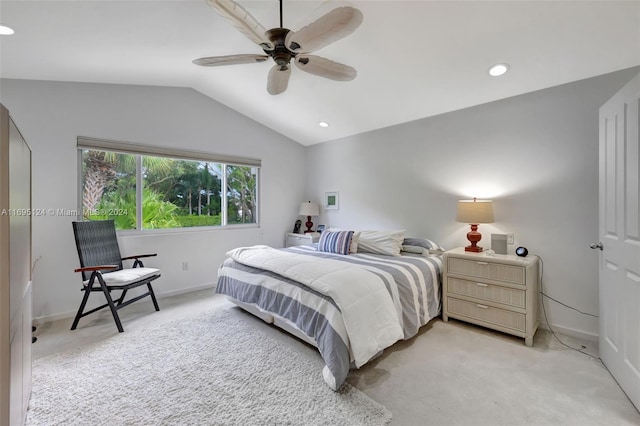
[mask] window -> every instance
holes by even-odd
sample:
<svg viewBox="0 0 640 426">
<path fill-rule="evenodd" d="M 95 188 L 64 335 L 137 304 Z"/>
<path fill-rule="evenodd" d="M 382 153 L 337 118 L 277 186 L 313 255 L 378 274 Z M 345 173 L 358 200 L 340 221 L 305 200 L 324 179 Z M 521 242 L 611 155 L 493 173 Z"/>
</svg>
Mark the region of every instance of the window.
<svg viewBox="0 0 640 426">
<path fill-rule="evenodd" d="M 237 166 L 227 165 L 226 170 L 227 212 L 228 224 L 255 223 L 256 207 L 257 169 L 244 166 Z"/>
<path fill-rule="evenodd" d="M 217 161 L 209 161 L 208 154 L 189 153 L 190 157 L 202 156 L 202 158 L 175 158 L 165 155 L 144 154 L 138 147 L 128 149 L 135 152 L 121 152 L 101 148 L 109 142 L 98 141 L 99 148 L 81 146 L 79 137 L 82 216 L 86 220 L 114 219 L 117 230 L 140 229 L 161 229 L 249 224 L 257 224 L 258 167 L 254 165 L 233 164 Z M 174 155 L 184 157 L 184 151 Z M 258 160 L 248 160 L 254 163 Z"/>
</svg>

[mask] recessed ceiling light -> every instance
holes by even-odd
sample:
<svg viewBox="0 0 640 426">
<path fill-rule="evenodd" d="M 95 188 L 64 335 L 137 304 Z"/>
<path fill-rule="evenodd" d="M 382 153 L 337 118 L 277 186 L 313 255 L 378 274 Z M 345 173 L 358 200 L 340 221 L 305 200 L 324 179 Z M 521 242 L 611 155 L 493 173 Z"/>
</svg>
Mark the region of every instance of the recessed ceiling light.
<svg viewBox="0 0 640 426">
<path fill-rule="evenodd" d="M 0 25 L 0 35 L 10 35 L 14 34 L 14 30 L 13 29 L 9 27 L 4 25 Z"/>
<path fill-rule="evenodd" d="M 321 121 L 320 123 L 319 121 L 319 126 L 325 128 L 329 127 L 329 123 L 325 122 L 326 121 Z"/>
<path fill-rule="evenodd" d="M 490 68 L 489 73 L 490 75 L 495 77 L 500 76 L 506 73 L 509 69 L 509 65 L 505 63 L 501 63 L 495 65 Z"/>
</svg>

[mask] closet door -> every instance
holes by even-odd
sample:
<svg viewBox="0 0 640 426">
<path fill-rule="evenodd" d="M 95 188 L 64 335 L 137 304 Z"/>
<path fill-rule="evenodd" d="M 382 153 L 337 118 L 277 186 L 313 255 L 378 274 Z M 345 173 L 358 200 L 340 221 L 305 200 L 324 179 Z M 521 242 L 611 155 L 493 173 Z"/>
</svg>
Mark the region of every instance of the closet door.
<svg viewBox="0 0 640 426">
<path fill-rule="evenodd" d="M 0 425 L 23 425 L 26 414 L 31 388 L 31 325 L 32 321 L 31 302 L 31 151 L 5 109 L 0 104 L 0 279 Z"/>
</svg>

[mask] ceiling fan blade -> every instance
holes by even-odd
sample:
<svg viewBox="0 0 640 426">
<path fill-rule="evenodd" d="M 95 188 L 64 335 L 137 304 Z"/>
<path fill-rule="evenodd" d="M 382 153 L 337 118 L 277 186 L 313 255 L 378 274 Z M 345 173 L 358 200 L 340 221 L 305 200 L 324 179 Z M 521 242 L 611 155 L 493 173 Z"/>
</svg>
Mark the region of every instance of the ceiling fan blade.
<svg viewBox="0 0 640 426">
<path fill-rule="evenodd" d="M 269 94 L 274 95 L 280 94 L 286 90 L 288 85 L 289 78 L 291 73 L 291 69 L 290 65 L 276 65 L 272 67 L 268 75 L 267 90 Z"/>
<path fill-rule="evenodd" d="M 205 57 L 193 60 L 192 62 L 197 65 L 204 66 L 219 66 L 226 65 L 243 64 L 263 62 L 268 59 L 268 55 L 246 54 L 240 54 L 238 55 L 233 55 L 209 57 Z"/>
<path fill-rule="evenodd" d="M 295 62 L 296 66 L 305 72 L 338 81 L 348 81 L 352 80 L 356 77 L 357 73 L 356 69 L 347 65 L 332 61 L 323 57 L 312 55 L 297 56 Z"/>
<path fill-rule="evenodd" d="M 287 36 L 285 42 L 285 46 L 294 52 L 310 52 L 315 51 L 352 33 L 361 23 L 363 19 L 363 15 L 359 10 L 352 7 L 339 7 L 329 12 L 317 20 L 296 32 L 290 32 Z"/>
<path fill-rule="evenodd" d="M 274 46 L 265 35 L 266 30 L 248 11 L 238 4 L 231 0 L 206 0 L 208 4 L 216 9 L 220 15 L 224 17 L 228 20 L 240 31 L 251 40 L 262 47 L 267 50 L 273 50 Z"/>
</svg>

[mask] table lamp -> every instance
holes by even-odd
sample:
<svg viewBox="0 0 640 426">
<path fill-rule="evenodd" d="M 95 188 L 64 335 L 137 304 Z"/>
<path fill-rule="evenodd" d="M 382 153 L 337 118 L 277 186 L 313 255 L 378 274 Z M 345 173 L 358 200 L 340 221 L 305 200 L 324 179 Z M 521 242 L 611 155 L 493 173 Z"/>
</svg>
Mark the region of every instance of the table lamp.
<svg viewBox="0 0 640 426">
<path fill-rule="evenodd" d="M 312 230 L 313 223 L 310 217 L 319 215 L 319 205 L 310 201 L 307 202 L 304 202 L 300 204 L 299 214 L 303 216 L 307 216 L 307 221 L 305 224 L 308 229 L 303 232 L 308 233 L 314 232 Z"/>
<path fill-rule="evenodd" d="M 472 200 L 458 200 L 456 221 L 470 224 L 471 228 L 471 231 L 467 233 L 467 238 L 470 242 L 469 246 L 465 247 L 465 251 L 474 252 L 482 252 L 484 249 L 476 244 L 481 240 L 482 236 L 477 230 L 480 223 L 494 223 L 494 218 L 493 209 L 491 200 L 478 200 L 475 198 Z"/>
</svg>

